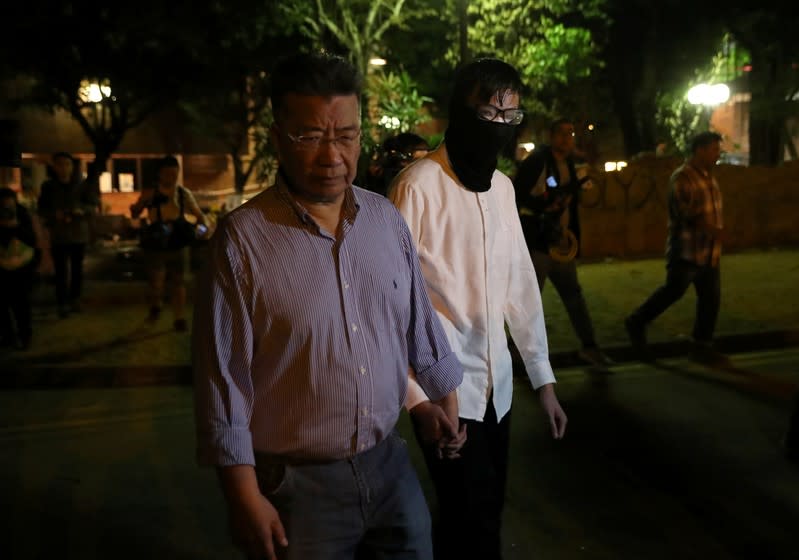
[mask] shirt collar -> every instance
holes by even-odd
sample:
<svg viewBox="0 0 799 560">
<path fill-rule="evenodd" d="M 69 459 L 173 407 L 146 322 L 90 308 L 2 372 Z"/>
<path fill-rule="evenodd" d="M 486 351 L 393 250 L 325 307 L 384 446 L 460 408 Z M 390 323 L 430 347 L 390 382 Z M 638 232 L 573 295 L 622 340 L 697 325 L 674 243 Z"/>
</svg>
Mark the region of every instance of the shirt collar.
<svg viewBox="0 0 799 560">
<path fill-rule="evenodd" d="M 291 193 L 284 172 L 279 168 L 274 187 L 277 189 L 278 197 L 292 208 L 302 223 L 312 226 L 318 229 L 319 227 L 313 217 L 304 206 L 297 201 Z M 343 220 L 351 225 L 354 221 L 360 208 L 360 198 L 362 195 L 351 185 L 345 192 L 345 197 L 343 203 Z"/>
</svg>

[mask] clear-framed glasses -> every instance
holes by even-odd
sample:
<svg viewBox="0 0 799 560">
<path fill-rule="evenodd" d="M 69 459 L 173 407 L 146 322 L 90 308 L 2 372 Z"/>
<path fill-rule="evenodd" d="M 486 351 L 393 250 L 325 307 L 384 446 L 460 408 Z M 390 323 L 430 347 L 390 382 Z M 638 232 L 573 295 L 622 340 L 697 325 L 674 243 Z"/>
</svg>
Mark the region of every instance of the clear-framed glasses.
<svg viewBox="0 0 799 560">
<path fill-rule="evenodd" d="M 357 129 L 339 134 L 332 138 L 316 132 L 305 135 L 296 135 L 286 132 L 284 133 L 298 150 L 307 151 L 317 151 L 324 143 L 330 143 L 342 149 L 347 150 L 351 149 L 359 145 L 360 140 L 361 130 Z"/>
<path fill-rule="evenodd" d="M 477 115 L 481 120 L 490 121 L 496 121 L 515 126 L 521 123 L 524 117 L 524 111 L 519 108 L 515 108 L 501 109 L 489 104 L 478 105 L 475 109 Z"/>
</svg>

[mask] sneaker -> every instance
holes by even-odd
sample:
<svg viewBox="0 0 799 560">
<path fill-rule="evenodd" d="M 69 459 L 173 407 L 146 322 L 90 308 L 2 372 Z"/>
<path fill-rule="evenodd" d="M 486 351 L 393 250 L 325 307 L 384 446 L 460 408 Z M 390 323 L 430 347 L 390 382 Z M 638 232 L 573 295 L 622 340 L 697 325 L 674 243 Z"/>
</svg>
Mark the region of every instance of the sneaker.
<svg viewBox="0 0 799 560">
<path fill-rule="evenodd" d="M 147 319 L 148 322 L 155 322 L 159 319 L 161 311 L 161 307 L 159 307 L 154 306 L 149 309 L 149 311 Z"/>
<path fill-rule="evenodd" d="M 174 328 L 177 332 L 186 332 L 187 330 L 187 323 L 185 319 L 176 319 L 173 324 Z"/>
<path fill-rule="evenodd" d="M 612 365 L 615 363 L 597 347 L 585 347 L 578 351 L 578 357 L 589 364 L 596 367 L 607 367 Z"/>
</svg>

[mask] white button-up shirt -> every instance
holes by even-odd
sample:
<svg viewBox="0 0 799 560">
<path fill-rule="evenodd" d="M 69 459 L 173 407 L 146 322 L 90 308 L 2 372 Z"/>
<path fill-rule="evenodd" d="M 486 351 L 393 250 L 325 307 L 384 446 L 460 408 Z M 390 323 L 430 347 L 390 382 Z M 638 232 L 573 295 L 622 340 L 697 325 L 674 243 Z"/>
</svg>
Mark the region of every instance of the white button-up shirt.
<svg viewBox="0 0 799 560">
<path fill-rule="evenodd" d="M 512 363 L 504 327 L 506 323 L 523 359 L 529 377 L 535 389 L 555 381 L 549 358 L 542 305 L 534 269 L 524 239 L 516 207 L 514 190 L 510 179 L 499 171 L 494 172 L 490 190 L 481 193 L 468 190 L 460 183 L 449 162 L 446 147 L 442 147 L 407 168 L 393 181 L 389 196 L 407 222 L 417 250 L 430 299 L 438 314 L 452 348 L 464 367 L 464 379 L 458 390 L 459 417 L 481 421 L 484 417 L 490 392 L 499 420 L 510 410 L 512 395 Z M 406 404 L 410 408 L 425 399 L 422 389 L 412 382 Z"/>
</svg>

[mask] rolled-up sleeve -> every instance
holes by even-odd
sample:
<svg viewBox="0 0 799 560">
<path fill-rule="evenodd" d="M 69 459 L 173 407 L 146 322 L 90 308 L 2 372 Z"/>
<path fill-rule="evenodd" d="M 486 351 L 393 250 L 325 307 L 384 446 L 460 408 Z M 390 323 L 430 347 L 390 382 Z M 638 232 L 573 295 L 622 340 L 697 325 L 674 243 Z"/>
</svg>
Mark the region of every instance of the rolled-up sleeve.
<svg viewBox="0 0 799 560">
<path fill-rule="evenodd" d="M 407 335 L 408 343 L 409 363 L 416 375 L 416 381 L 431 400 L 441 399 L 460 385 L 463 379 L 463 369 L 461 363 L 451 349 L 445 333 L 429 299 L 414 244 L 406 224 L 403 221 L 403 241 L 406 257 L 411 274 L 411 316 Z"/>
<path fill-rule="evenodd" d="M 242 271 L 242 263 L 234 241 L 226 228 L 221 227 L 210 244 L 210 258 L 199 282 L 194 311 L 192 347 L 198 463 L 205 465 L 228 466 L 246 464 L 255 465 L 250 425 L 254 394 L 251 372 L 253 349 L 252 323 L 247 303 L 248 284 Z"/>
</svg>

